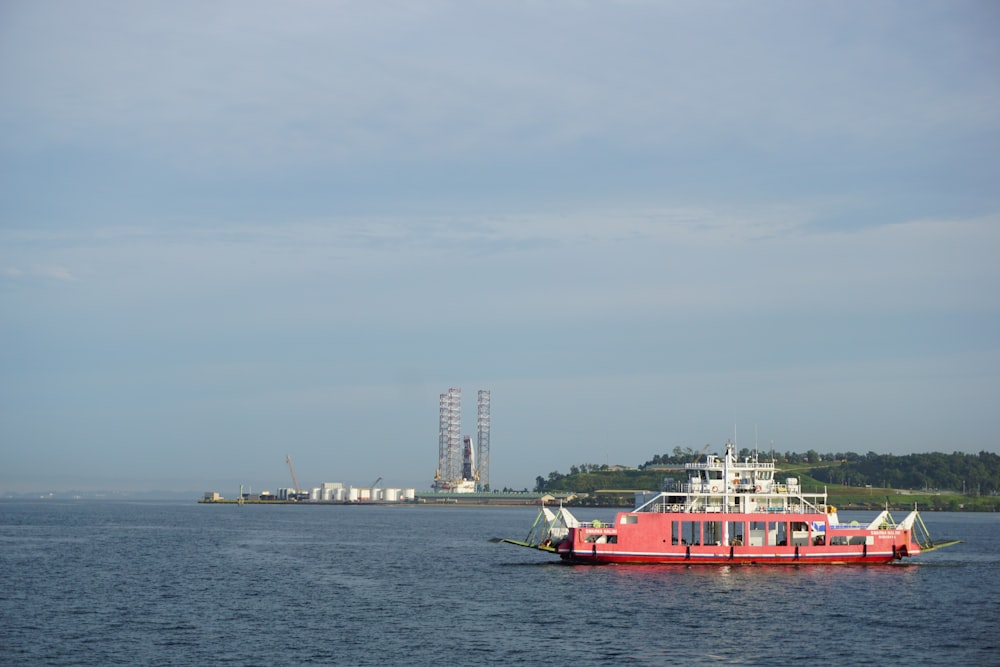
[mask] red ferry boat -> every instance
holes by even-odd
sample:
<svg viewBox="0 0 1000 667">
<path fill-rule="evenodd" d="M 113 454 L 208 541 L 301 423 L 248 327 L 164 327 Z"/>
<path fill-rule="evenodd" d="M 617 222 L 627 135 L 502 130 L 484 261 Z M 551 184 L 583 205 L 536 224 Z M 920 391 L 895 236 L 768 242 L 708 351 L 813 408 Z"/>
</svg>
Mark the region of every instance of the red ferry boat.
<svg viewBox="0 0 1000 667">
<path fill-rule="evenodd" d="M 498 540 L 557 554 L 566 562 L 592 564 L 620 563 L 745 565 L 794 564 L 886 564 L 957 542 L 933 543 L 917 509 L 896 524 L 887 508 L 867 524 L 840 521 L 836 508 L 827 503 L 827 493 L 806 493 L 796 478 L 777 479 L 774 463 L 758 461 L 756 457 L 737 460 L 732 442 L 727 444 L 724 456 L 709 455 L 704 462 L 685 464 L 686 483 L 667 478 L 663 491 L 636 493 L 636 507 L 631 511 L 618 513 L 613 525 L 596 520 L 582 523 L 563 506 L 555 510 L 543 506 L 526 540 Z"/>
</svg>

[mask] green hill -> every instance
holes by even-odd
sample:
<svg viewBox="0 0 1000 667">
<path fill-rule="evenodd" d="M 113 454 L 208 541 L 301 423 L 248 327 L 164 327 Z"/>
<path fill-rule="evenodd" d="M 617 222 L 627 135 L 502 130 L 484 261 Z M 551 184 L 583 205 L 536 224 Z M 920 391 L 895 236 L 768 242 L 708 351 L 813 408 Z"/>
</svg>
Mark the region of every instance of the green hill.
<svg viewBox="0 0 1000 667">
<path fill-rule="evenodd" d="M 962 453 L 944 454 L 940 453 L 896 455 L 841 453 L 823 455 L 810 451 L 803 454 L 788 452 L 773 457 L 780 476 L 799 477 L 805 491 L 820 491 L 825 487 L 829 495 L 829 502 L 844 510 L 882 508 L 888 503 L 890 508 L 950 511 L 1000 511 L 1000 455 L 984 452 L 975 455 Z M 660 490 L 666 476 L 684 481 L 683 464 L 700 459 L 700 454 L 675 447 L 673 454 L 657 456 L 636 468 L 587 464 L 571 466 L 569 474 L 553 471 L 546 477 L 537 476 L 535 490 L 539 492 L 564 492 L 581 494 L 573 503 L 583 505 L 632 506 L 635 490 Z M 745 449 L 739 453 L 740 458 L 752 455 Z"/>
</svg>

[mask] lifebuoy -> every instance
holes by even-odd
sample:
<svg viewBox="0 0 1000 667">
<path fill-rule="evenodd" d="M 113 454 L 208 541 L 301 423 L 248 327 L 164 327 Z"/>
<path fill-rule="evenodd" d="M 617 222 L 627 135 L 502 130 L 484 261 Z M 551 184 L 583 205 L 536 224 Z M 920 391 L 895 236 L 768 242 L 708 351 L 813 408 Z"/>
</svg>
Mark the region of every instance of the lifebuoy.
<svg viewBox="0 0 1000 667">
<path fill-rule="evenodd" d="M 755 488 L 756 492 L 760 493 L 762 489 L 761 485 L 757 484 Z"/>
<path fill-rule="evenodd" d="M 714 493 L 718 492 L 718 486 L 714 486 L 714 484 L 711 488 L 711 491 Z"/>
<path fill-rule="evenodd" d="M 672 504 L 671 510 L 674 512 L 678 512 L 680 511 L 680 507 L 678 504 L 674 504 L 673 506 Z"/>
</svg>

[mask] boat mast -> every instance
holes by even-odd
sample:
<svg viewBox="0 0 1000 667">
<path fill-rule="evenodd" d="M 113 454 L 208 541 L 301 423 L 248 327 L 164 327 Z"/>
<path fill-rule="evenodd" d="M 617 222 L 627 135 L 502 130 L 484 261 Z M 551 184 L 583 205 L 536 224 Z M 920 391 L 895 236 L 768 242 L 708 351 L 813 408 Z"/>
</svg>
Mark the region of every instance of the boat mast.
<svg viewBox="0 0 1000 667">
<path fill-rule="evenodd" d="M 729 523 L 725 514 L 729 512 L 729 503 L 730 461 L 732 460 L 735 443 L 727 443 L 726 449 L 723 462 L 723 477 L 722 481 L 723 499 L 723 515 L 721 540 L 723 545 L 727 545 L 729 541 L 728 531 Z M 735 427 L 734 429 L 734 438 L 735 436 Z"/>
</svg>

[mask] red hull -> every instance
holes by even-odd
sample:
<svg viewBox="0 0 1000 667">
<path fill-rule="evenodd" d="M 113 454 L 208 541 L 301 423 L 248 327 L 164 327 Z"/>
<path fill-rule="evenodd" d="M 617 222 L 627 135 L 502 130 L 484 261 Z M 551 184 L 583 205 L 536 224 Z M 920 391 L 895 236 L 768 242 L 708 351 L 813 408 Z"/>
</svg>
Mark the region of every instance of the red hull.
<svg viewBox="0 0 1000 667">
<path fill-rule="evenodd" d="M 651 555 L 645 554 L 601 553 L 596 555 L 560 549 L 558 553 L 563 560 L 571 563 L 595 565 L 606 564 L 652 564 L 675 565 L 800 565 L 807 564 L 850 565 L 885 564 L 900 560 L 902 556 L 895 556 L 891 554 L 847 555 L 817 554 L 801 554 L 797 557 L 793 554 L 762 554 L 734 553 L 733 557 L 728 554 L 693 554 L 689 557 L 685 554 L 667 554 Z"/>
</svg>

